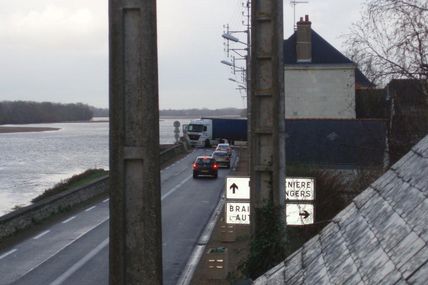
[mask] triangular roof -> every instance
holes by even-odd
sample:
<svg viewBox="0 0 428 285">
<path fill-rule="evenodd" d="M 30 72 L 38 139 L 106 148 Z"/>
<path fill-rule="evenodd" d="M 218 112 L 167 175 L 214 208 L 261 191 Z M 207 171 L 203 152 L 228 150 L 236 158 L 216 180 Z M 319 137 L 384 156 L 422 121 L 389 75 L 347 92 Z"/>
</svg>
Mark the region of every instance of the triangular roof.
<svg viewBox="0 0 428 285">
<path fill-rule="evenodd" d="M 312 54 L 312 61 L 309 63 L 298 63 L 296 56 L 296 42 L 297 32 L 294 32 L 288 39 L 284 40 L 284 64 L 289 65 L 302 64 L 306 65 L 311 64 L 354 64 L 354 62 L 349 59 L 329 43 L 311 28 Z M 357 68 L 355 70 L 355 78 L 356 82 L 359 86 L 370 87 L 374 86 L 366 76 Z"/>
<path fill-rule="evenodd" d="M 317 235 L 307 242 L 297 251 L 284 261 L 257 279 L 254 285 L 269 284 L 426 284 L 428 275 L 428 135 L 408 153 L 388 171 L 353 200 L 351 204 L 341 212 Z"/>
</svg>

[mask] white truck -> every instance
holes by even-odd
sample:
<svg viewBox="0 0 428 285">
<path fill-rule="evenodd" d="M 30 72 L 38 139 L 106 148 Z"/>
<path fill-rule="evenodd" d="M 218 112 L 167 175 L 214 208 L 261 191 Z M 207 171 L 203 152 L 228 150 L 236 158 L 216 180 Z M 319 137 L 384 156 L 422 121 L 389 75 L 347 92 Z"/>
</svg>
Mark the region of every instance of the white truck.
<svg viewBox="0 0 428 285">
<path fill-rule="evenodd" d="M 202 118 L 200 119 L 191 120 L 185 129 L 186 136 L 192 146 L 207 147 L 220 143 L 226 140 L 231 144 L 235 141 L 247 141 L 247 119 L 215 118 Z"/>
</svg>

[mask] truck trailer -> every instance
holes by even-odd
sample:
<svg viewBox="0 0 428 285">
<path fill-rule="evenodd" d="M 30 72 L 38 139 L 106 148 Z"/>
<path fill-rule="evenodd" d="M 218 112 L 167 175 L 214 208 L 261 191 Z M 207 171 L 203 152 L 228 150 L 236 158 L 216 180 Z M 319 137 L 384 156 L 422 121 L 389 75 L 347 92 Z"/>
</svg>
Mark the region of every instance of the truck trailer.
<svg viewBox="0 0 428 285">
<path fill-rule="evenodd" d="M 237 118 L 202 118 L 190 121 L 186 128 L 186 134 L 190 143 L 192 146 L 209 147 L 227 140 L 231 145 L 236 141 L 247 141 L 247 121 L 245 118 L 241 119 Z"/>
</svg>

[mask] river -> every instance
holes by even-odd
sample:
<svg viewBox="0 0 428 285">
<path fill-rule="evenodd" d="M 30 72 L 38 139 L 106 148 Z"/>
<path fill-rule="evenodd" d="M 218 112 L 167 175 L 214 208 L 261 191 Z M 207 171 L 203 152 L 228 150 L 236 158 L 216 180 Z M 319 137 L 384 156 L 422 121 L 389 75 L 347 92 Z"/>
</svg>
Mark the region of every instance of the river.
<svg viewBox="0 0 428 285">
<path fill-rule="evenodd" d="M 38 124 L 19 125 L 25 127 L 42 127 L 61 128 L 57 131 L 17 133 L 0 133 L 0 216 L 10 211 L 16 206 L 24 206 L 30 204 L 32 199 L 40 194 L 46 189 L 50 188 L 62 180 L 84 171 L 89 168 L 101 168 L 108 169 L 109 152 L 108 145 L 108 121 L 96 119 L 92 122 L 66 123 Z M 160 119 L 160 144 L 170 144 L 175 142 L 173 122 L 177 120 L 185 124 L 191 119 L 183 118 L 177 119 L 173 118 Z"/>
</svg>

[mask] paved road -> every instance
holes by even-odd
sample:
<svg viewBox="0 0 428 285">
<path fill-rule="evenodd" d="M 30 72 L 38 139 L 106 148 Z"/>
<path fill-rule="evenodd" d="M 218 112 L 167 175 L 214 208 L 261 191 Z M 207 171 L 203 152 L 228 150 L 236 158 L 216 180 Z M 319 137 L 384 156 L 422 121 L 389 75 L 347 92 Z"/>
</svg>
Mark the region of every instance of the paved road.
<svg viewBox="0 0 428 285">
<path fill-rule="evenodd" d="M 33 285 L 60 284 L 108 284 L 109 201 L 106 199 L 72 216 L 66 217 L 63 221 L 42 230 L 33 236 L 22 242 L 0 252 L 0 284 L 29 284 Z M 224 186 L 224 178 L 230 171 L 225 169 L 220 170 L 218 179 L 192 179 L 191 163 L 197 155 L 212 153 L 207 149 L 197 149 L 178 162 L 163 170 L 161 175 L 162 187 L 163 256 L 164 284 L 176 284 L 179 277 L 197 241 L 220 197 Z"/>
</svg>

